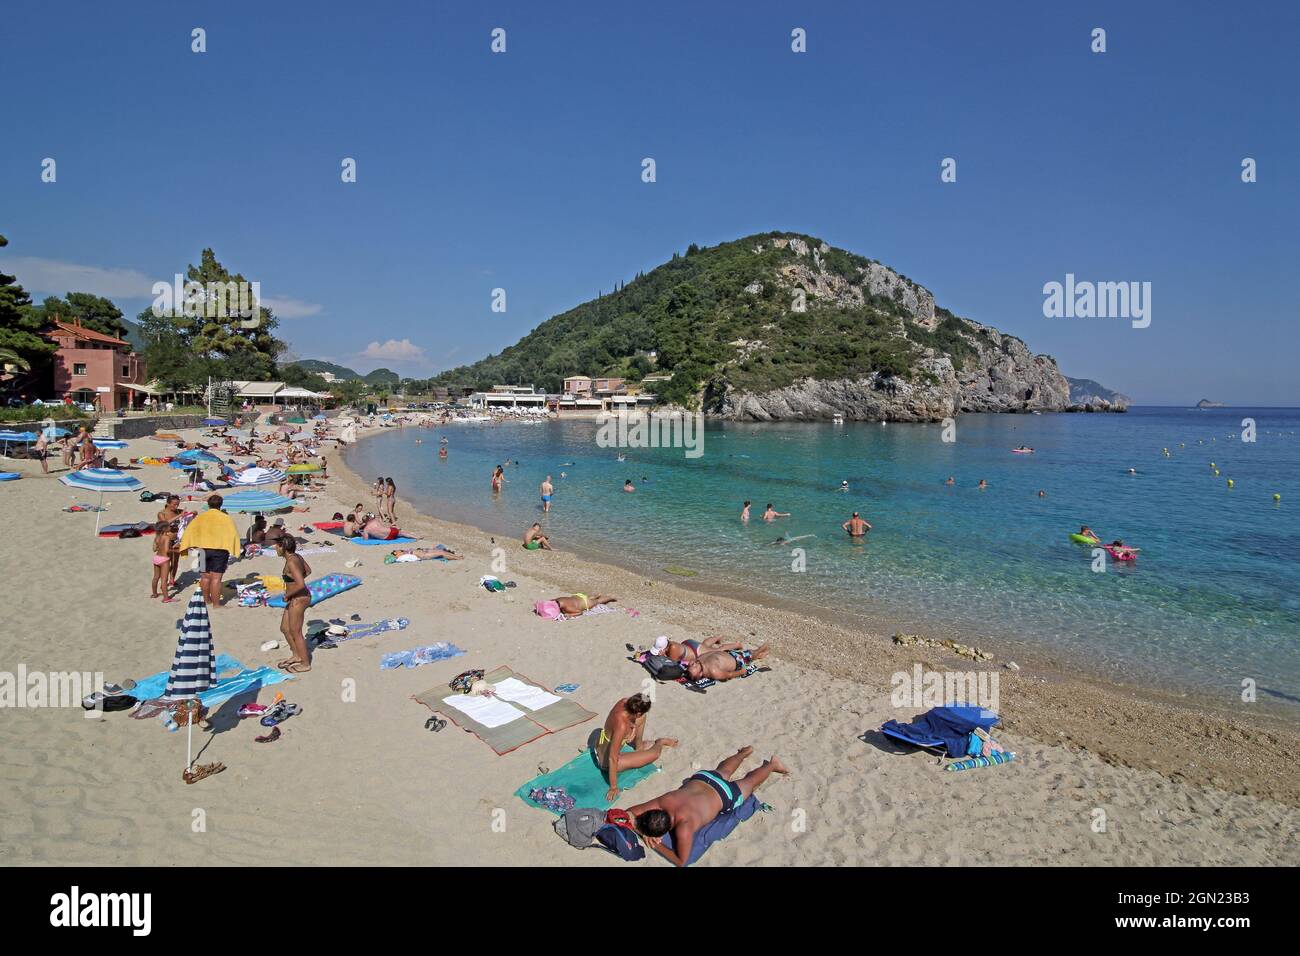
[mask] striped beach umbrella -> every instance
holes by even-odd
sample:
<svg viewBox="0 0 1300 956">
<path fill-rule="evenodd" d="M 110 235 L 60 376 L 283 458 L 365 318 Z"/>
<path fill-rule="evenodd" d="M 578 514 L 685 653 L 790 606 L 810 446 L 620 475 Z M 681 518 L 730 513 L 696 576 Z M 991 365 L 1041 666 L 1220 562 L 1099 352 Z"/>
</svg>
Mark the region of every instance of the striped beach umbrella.
<svg viewBox="0 0 1300 956">
<path fill-rule="evenodd" d="M 285 472 L 275 469 L 270 469 L 254 466 L 232 475 L 229 480 L 232 486 L 239 486 L 248 487 L 271 484 L 278 484 L 286 478 Z"/>
<path fill-rule="evenodd" d="M 200 588 L 195 587 L 180 623 L 178 643 L 164 695 L 166 699 L 173 700 L 196 696 L 210 687 L 215 681 L 215 661 L 208 609 Z"/>
<path fill-rule="evenodd" d="M 268 490 L 257 490 L 252 489 L 232 494 L 223 498 L 222 510 L 233 513 L 261 513 L 278 511 L 292 508 L 295 501 Z"/>
<path fill-rule="evenodd" d="M 101 510 L 104 493 L 137 491 L 145 487 L 138 479 L 119 470 L 103 468 L 88 468 L 78 471 L 70 472 L 60 476 L 59 481 L 66 486 L 98 492 Z M 98 534 L 101 512 L 97 512 L 95 533 Z"/>
<path fill-rule="evenodd" d="M 195 587 L 180 623 L 178 642 L 164 695 L 165 700 L 183 702 L 178 709 L 176 719 L 178 724 L 183 717 L 187 727 L 187 755 L 186 771 L 187 775 L 193 763 L 192 748 L 192 729 L 201 709 L 198 695 L 212 686 L 216 682 L 214 650 L 208 610 L 200 588 Z"/>
</svg>

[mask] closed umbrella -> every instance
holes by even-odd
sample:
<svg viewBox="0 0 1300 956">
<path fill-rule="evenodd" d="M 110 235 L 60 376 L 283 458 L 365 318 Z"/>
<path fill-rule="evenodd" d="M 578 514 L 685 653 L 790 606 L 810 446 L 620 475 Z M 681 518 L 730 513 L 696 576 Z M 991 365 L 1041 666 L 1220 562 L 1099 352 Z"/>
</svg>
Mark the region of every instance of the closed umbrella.
<svg viewBox="0 0 1300 956">
<path fill-rule="evenodd" d="M 88 468 L 61 475 L 59 481 L 67 486 L 99 492 L 99 505 L 102 509 L 103 494 L 110 492 L 133 492 L 143 488 L 143 482 L 119 470 L 103 468 Z M 98 534 L 101 512 L 97 512 L 95 533 Z"/>
<path fill-rule="evenodd" d="M 196 588 L 192 594 L 179 627 L 179 638 L 164 695 L 164 700 L 181 702 L 174 712 L 177 724 L 184 722 L 187 727 L 187 761 L 183 777 L 187 783 L 192 783 L 215 770 L 191 774 L 192 758 L 192 727 L 201 714 L 200 693 L 209 689 L 215 682 L 215 658 L 208 610 L 200 588 Z"/>
</svg>

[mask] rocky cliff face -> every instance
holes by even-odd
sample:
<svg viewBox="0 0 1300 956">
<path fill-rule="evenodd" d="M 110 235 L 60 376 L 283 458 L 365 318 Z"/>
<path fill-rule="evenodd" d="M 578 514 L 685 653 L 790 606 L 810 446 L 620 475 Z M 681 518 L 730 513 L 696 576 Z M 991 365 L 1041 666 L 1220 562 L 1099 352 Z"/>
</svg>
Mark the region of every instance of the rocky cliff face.
<svg viewBox="0 0 1300 956">
<path fill-rule="evenodd" d="M 837 414 L 854 420 L 935 421 L 964 412 L 1006 412 L 1065 411 L 1070 405 L 1070 387 L 1052 357 L 1034 354 L 1017 338 L 968 320 L 949 317 L 945 323 L 971 350 L 955 364 L 953 358 L 925 342 L 942 322 L 931 292 L 883 265 L 873 262 L 859 268 L 855 277 L 830 273 L 822 257 L 830 251 L 826 245 L 813 249 L 799 238 L 770 240 L 797 253 L 798 260 L 782 268 L 776 280 L 780 286 L 804 288 L 808 296 L 838 306 L 860 305 L 870 296 L 886 295 L 900 304 L 908 317 L 901 321 L 900 331 L 923 349 L 924 355 L 910 379 L 874 374 L 857 379 L 823 380 L 807 379 L 784 388 L 759 394 L 730 389 L 701 396 L 705 413 L 728 419 L 761 421 L 830 419 Z"/>
</svg>

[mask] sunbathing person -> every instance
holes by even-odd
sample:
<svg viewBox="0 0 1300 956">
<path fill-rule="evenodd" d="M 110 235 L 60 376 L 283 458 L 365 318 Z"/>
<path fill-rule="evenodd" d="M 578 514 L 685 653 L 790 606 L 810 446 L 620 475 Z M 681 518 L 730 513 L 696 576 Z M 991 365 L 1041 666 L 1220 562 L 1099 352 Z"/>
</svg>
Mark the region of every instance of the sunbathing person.
<svg viewBox="0 0 1300 956">
<path fill-rule="evenodd" d="M 742 675 L 751 662 L 763 659 L 770 650 L 770 645 L 765 644 L 755 650 L 733 649 L 713 651 L 701 654 L 686 666 L 686 676 L 691 682 L 707 678 L 720 682 L 732 679 Z"/>
<path fill-rule="evenodd" d="M 652 745 L 646 746 L 643 742 L 646 716 L 652 705 L 649 695 L 638 693 L 616 703 L 607 718 L 595 748 L 595 757 L 609 784 L 606 800 L 612 803 L 619 795 L 618 776 L 619 770 L 630 770 L 643 767 L 659 759 L 663 749 L 678 745 L 675 738 L 658 738 Z M 629 743 L 633 749 L 625 754 L 621 747 Z"/>
<path fill-rule="evenodd" d="M 528 550 L 553 550 L 549 542 L 549 538 L 542 532 L 540 523 L 534 523 L 525 533 L 523 540 L 523 547 Z"/>
<path fill-rule="evenodd" d="M 742 649 L 744 645 L 738 642 L 727 642 L 723 636 L 713 636 L 701 641 L 688 639 L 680 643 L 661 637 L 651 649 L 652 653 L 661 654 L 676 662 L 687 664 L 695 660 L 702 654 L 716 651 L 723 652 Z"/>
<path fill-rule="evenodd" d="M 774 772 L 785 774 L 790 772 L 775 755 L 737 781 L 731 779 L 754 749 L 746 745 L 711 771 L 699 771 L 684 780 L 681 787 L 652 800 L 629 808 L 634 828 L 651 848 L 676 866 L 686 866 L 697 832 L 722 814 L 734 811 Z M 661 838 L 670 832 L 673 840 L 673 850 L 662 846 Z"/>
<path fill-rule="evenodd" d="M 377 519 L 372 517 L 363 526 L 359 536 L 370 539 L 383 540 L 391 540 L 400 536 L 400 530 Z"/>
<path fill-rule="evenodd" d="M 562 616 L 568 618 L 576 617 L 597 606 L 618 601 L 616 597 L 597 594 L 591 597 L 581 593 L 570 596 L 561 596 L 550 600 L 535 602 L 534 611 L 540 616 L 548 620 L 553 620 Z"/>
<path fill-rule="evenodd" d="M 440 546 L 430 548 L 398 549 L 391 551 L 385 559 L 385 563 L 405 563 L 442 558 L 450 560 L 463 560 L 463 557 Z"/>
</svg>

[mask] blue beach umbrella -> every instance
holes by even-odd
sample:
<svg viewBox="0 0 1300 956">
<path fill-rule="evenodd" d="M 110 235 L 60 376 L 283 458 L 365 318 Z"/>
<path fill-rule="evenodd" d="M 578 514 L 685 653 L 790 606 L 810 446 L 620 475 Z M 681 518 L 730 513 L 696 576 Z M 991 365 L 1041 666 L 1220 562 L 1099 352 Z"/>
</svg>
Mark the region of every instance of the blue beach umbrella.
<svg viewBox="0 0 1300 956">
<path fill-rule="evenodd" d="M 246 490 L 223 497 L 222 509 L 228 512 L 249 513 L 282 511 L 293 507 L 294 501 L 269 490 Z"/>
<path fill-rule="evenodd" d="M 43 429 L 42 433 L 47 440 L 51 440 L 66 437 L 72 433 L 69 430 L 51 425 Z"/>
<path fill-rule="evenodd" d="M 16 443 L 31 444 L 37 440 L 37 434 L 30 432 L 20 432 L 9 430 L 0 431 L 0 442 L 4 442 L 5 448 L 4 453 L 7 457 L 9 449 L 8 446 L 12 443 Z"/>
<path fill-rule="evenodd" d="M 119 470 L 102 468 L 88 468 L 72 472 L 60 476 L 59 481 L 67 486 L 87 490 L 96 491 L 99 495 L 99 505 L 102 510 L 103 494 L 113 492 L 133 492 L 144 488 L 143 483 L 136 478 Z M 97 512 L 95 533 L 98 534 L 102 512 Z"/>
<path fill-rule="evenodd" d="M 215 463 L 222 463 L 224 460 L 217 455 L 205 449 L 191 449 L 182 452 L 175 456 L 176 460 L 192 462 L 204 461 Z"/>
</svg>

